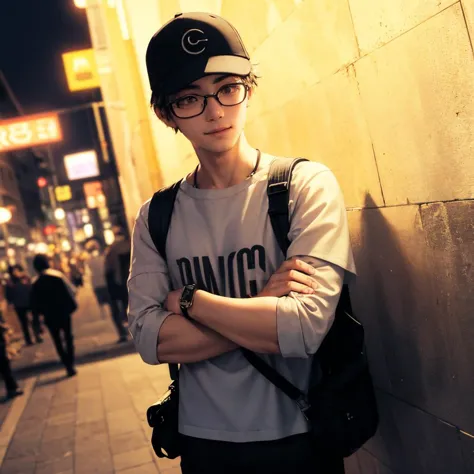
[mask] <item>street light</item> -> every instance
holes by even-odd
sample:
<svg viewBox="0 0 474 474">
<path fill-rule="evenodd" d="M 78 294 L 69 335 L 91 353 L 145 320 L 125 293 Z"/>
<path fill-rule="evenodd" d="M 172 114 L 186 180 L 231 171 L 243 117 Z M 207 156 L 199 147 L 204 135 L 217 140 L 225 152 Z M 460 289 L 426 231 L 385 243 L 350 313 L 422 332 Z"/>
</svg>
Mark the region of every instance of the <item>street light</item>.
<svg viewBox="0 0 474 474">
<path fill-rule="evenodd" d="M 8 223 L 12 218 L 12 213 L 8 208 L 4 207 L 0 207 L 0 225 Z"/>
<path fill-rule="evenodd" d="M 78 8 L 83 9 L 87 7 L 87 0 L 74 0 L 74 5 Z"/>
<path fill-rule="evenodd" d="M 55 208 L 54 214 L 55 218 L 60 221 L 64 219 L 66 215 L 65 210 L 61 208 L 57 208 L 56 210 Z"/>
</svg>

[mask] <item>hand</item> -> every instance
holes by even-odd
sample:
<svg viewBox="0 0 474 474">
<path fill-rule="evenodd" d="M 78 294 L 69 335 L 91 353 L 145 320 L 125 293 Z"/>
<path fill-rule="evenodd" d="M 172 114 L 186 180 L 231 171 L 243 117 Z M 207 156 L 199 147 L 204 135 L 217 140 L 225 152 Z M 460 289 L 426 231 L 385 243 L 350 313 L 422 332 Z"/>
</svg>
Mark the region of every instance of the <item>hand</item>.
<svg viewBox="0 0 474 474">
<path fill-rule="evenodd" d="M 311 277 L 315 272 L 314 267 L 297 258 L 293 258 L 285 261 L 271 277 L 262 291 L 256 297 L 268 296 L 279 297 L 288 295 L 292 291 L 303 294 L 312 294 L 317 287 L 317 282 Z"/>
<path fill-rule="evenodd" d="M 167 297 L 164 303 L 164 307 L 167 311 L 171 311 L 172 313 L 181 315 L 182 313 L 180 308 L 180 304 L 179 304 L 183 288 L 176 290 L 170 292 Z"/>
</svg>

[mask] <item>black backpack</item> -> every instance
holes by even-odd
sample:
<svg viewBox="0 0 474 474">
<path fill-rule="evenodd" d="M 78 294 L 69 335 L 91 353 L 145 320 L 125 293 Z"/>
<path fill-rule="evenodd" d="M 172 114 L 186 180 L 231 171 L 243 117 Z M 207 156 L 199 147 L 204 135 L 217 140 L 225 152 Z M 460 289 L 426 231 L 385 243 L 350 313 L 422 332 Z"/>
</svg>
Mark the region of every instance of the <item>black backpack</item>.
<svg viewBox="0 0 474 474">
<path fill-rule="evenodd" d="M 344 284 L 337 308 L 334 322 L 314 357 L 309 392 L 304 394 L 256 354 L 244 348 L 241 349 L 248 361 L 264 376 L 297 403 L 303 414 L 309 422 L 318 448 L 330 452 L 335 456 L 342 457 L 350 456 L 375 434 L 378 424 L 378 414 L 374 390 L 365 351 L 363 326 L 353 315 L 348 287 Z M 299 162 L 307 160 L 301 158 L 295 159 L 280 158 L 273 161 L 270 167 L 267 189 L 269 204 L 269 215 L 275 236 L 282 251 L 285 255 L 290 244 L 287 236 L 290 228 L 289 207 L 289 193 L 292 171 Z M 174 204 L 181 182 L 156 192 L 150 203 L 148 221 L 150 234 L 156 248 L 162 257 L 166 260 L 166 240 L 171 220 Z M 170 363 L 170 374 L 172 379 L 178 381 L 178 366 Z"/>
</svg>

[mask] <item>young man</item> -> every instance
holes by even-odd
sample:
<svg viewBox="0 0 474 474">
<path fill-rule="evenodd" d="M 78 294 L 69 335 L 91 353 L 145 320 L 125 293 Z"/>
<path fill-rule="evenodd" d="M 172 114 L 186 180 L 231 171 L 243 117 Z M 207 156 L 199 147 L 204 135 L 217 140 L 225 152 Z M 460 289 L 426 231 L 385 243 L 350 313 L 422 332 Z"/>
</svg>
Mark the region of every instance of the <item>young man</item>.
<svg viewBox="0 0 474 474">
<path fill-rule="evenodd" d="M 71 283 L 61 272 L 50 268 L 48 256 L 40 254 L 35 256 L 33 262 L 33 267 L 38 274 L 38 278 L 33 283 L 31 295 L 31 308 L 34 313 L 43 315 L 45 323 L 50 333 L 61 361 L 64 365 L 69 377 L 76 375 L 73 337 L 71 315 L 77 308 L 77 304 L 75 300 L 75 291 Z"/>
<path fill-rule="evenodd" d="M 254 149 L 247 141 L 243 132 L 247 112 L 256 84 L 249 56 L 236 30 L 225 20 L 214 15 L 200 13 L 178 15 L 155 34 L 147 49 L 147 66 L 152 92 L 152 104 L 159 119 L 190 140 L 200 164 L 182 182 L 176 199 L 166 246 L 166 263 L 153 244 L 147 224 L 149 202 L 144 204 L 137 217 L 133 238 L 131 274 L 129 281 L 129 324 L 136 346 L 143 360 L 149 364 L 180 363 L 179 431 L 182 436 L 182 473 L 343 473 L 343 459 L 329 459 L 315 448 L 308 434 L 309 427 L 297 405 L 268 381 L 248 363 L 238 347 L 244 347 L 258 353 L 294 384 L 305 390 L 308 385 L 312 358 L 331 325 L 346 271 L 355 273 L 349 238 L 344 202 L 335 177 L 325 166 L 312 162 L 299 163 L 294 170 L 290 192 L 291 242 L 285 262 L 269 222 L 266 190 L 269 165 L 275 157 Z M 180 308 L 184 285 L 199 284 L 187 289 L 188 310 Z"/>
</svg>

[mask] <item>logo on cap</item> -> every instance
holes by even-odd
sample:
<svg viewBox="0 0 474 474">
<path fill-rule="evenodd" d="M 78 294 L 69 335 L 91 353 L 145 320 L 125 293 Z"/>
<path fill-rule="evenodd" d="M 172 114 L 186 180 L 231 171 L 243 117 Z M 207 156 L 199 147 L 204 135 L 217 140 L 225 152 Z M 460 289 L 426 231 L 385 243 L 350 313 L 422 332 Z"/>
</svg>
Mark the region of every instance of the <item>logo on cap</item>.
<svg viewBox="0 0 474 474">
<path fill-rule="evenodd" d="M 197 55 L 204 52 L 206 48 L 206 44 L 205 43 L 209 41 L 204 35 L 203 31 L 199 29 L 190 29 L 184 33 L 181 41 L 182 47 L 186 53 L 193 55 Z"/>
</svg>

